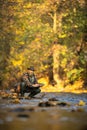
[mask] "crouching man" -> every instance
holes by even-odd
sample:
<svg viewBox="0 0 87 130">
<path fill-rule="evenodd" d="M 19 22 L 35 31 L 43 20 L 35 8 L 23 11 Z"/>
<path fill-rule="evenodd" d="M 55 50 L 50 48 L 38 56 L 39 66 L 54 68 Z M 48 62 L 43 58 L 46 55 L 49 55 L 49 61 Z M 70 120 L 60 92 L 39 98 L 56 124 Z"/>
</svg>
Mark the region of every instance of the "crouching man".
<svg viewBox="0 0 87 130">
<path fill-rule="evenodd" d="M 16 93 L 17 91 L 22 95 L 20 96 L 24 96 L 25 93 L 29 93 L 29 95 L 28 96 L 32 98 L 33 97 L 37 94 L 41 92 L 40 87 L 44 86 L 43 85 L 43 84 L 38 83 L 34 73 L 35 69 L 34 71 L 34 67 L 30 66 L 32 67 L 27 68 L 27 72 L 22 75 L 20 84 L 16 87 Z"/>
</svg>

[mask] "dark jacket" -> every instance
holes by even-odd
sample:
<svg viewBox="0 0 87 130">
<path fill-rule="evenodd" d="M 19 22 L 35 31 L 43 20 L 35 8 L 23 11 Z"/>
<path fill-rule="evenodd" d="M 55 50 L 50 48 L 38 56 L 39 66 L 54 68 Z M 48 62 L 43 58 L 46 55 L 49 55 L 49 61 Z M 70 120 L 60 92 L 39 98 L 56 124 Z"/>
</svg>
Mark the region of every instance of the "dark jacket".
<svg viewBox="0 0 87 130">
<path fill-rule="evenodd" d="M 23 82 L 27 85 L 25 86 L 32 86 L 33 84 L 37 84 L 38 83 L 35 75 L 34 74 L 32 75 L 27 74 L 29 73 L 24 73 L 21 79 L 21 82 Z"/>
</svg>

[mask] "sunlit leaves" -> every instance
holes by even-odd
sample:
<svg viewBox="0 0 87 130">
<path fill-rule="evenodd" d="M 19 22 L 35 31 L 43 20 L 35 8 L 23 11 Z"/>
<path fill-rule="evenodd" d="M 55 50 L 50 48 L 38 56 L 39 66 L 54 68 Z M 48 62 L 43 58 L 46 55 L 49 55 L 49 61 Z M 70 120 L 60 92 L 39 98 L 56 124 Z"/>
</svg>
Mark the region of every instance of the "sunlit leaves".
<svg viewBox="0 0 87 130">
<path fill-rule="evenodd" d="M 85 44 L 83 41 L 84 32 L 86 24 L 85 4 L 85 0 L 78 1 L 68 0 L 4 0 L 6 1 L 1 0 L 0 3 L 0 36 L 0 65 L 1 71 L 5 71 L 6 74 L 8 72 L 6 78 L 11 76 L 11 71 L 17 67 L 22 71 L 25 71 L 26 67 L 30 65 L 34 65 L 39 73 L 45 71 L 49 74 L 49 69 L 50 67 L 52 72 L 53 67 L 57 66 L 58 67 L 60 72 L 57 73 L 58 76 L 61 75 L 62 79 L 66 79 L 67 82 L 71 81 L 75 81 L 81 77 L 83 72 L 85 72 L 85 68 L 87 60 L 86 55 L 86 49 Z M 58 43 L 61 47 L 61 49 L 59 48 L 52 49 L 53 44 L 52 44 L 55 40 L 56 38 Z M 58 55 L 56 62 L 55 64 L 52 58 L 55 57 L 57 53 Z M 55 56 L 54 56 L 54 52 L 55 52 Z"/>
</svg>

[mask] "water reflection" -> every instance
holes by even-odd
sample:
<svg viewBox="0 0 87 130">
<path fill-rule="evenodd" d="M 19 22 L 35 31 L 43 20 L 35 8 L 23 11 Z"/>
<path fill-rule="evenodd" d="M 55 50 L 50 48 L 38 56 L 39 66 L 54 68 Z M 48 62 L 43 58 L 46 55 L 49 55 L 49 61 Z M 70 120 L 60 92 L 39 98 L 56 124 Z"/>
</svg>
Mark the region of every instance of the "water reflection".
<svg viewBox="0 0 87 130">
<path fill-rule="evenodd" d="M 69 102 L 69 100 L 72 104 L 71 106 L 67 107 L 68 106 L 62 107 L 58 106 L 54 107 L 48 107 L 42 108 L 37 106 L 38 104 L 41 100 L 39 99 L 35 99 L 28 101 L 30 100 L 22 100 L 22 103 L 24 104 L 16 104 L 18 105 L 12 104 L 8 104 L 8 101 L 5 100 L 1 101 L 0 118 L 0 130 L 70 130 L 87 130 L 87 112 L 85 111 L 76 111 L 77 106 L 74 105 L 79 99 L 84 99 L 86 102 L 87 100 L 84 95 L 82 98 L 81 97 L 81 95 L 65 94 L 55 94 L 57 95 L 47 94 L 43 100 L 44 102 L 44 99 L 48 99 L 52 96 L 56 96 L 60 101 L 60 98 L 63 102 L 63 99 Z M 80 108 L 85 108 L 86 111 L 87 109 L 87 105 L 83 106 Z M 74 111 L 70 111 L 73 109 L 74 109 Z"/>
</svg>

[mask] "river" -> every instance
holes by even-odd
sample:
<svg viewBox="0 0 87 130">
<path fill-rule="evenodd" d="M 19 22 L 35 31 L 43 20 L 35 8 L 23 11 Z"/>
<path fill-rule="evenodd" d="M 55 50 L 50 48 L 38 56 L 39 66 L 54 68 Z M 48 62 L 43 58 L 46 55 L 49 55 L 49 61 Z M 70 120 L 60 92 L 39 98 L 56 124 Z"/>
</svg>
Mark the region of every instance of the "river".
<svg viewBox="0 0 87 130">
<path fill-rule="evenodd" d="M 11 102 L 11 99 L 4 99 L 0 98 L 0 130 L 70 130 L 87 130 L 87 94 L 85 93 L 80 94 L 68 93 L 54 93 L 48 92 L 50 93 L 45 93 L 43 97 L 40 96 L 44 94 L 42 93 L 37 95 L 36 98 L 30 99 L 24 99 L 26 98 L 20 99 L 20 103 L 16 104 Z M 46 103 L 49 103 L 47 106 Z M 81 101 L 82 103 L 82 104 L 80 103 Z M 43 105 L 44 104 L 46 105 Z M 50 104 L 52 105 L 49 105 Z"/>
</svg>

